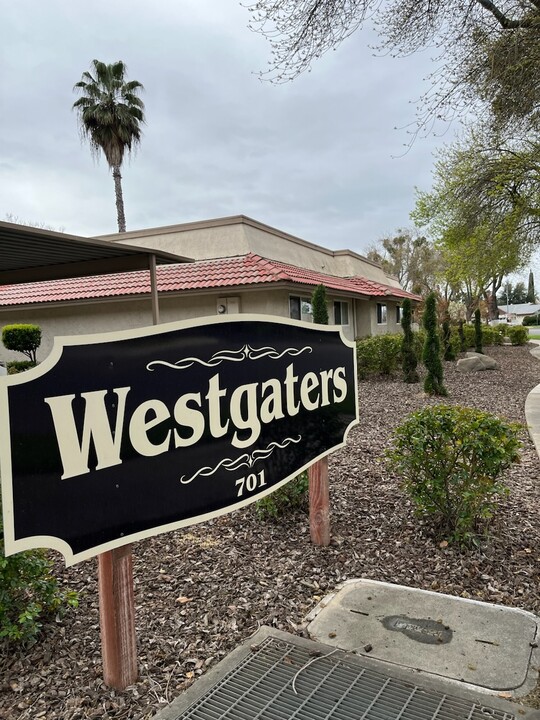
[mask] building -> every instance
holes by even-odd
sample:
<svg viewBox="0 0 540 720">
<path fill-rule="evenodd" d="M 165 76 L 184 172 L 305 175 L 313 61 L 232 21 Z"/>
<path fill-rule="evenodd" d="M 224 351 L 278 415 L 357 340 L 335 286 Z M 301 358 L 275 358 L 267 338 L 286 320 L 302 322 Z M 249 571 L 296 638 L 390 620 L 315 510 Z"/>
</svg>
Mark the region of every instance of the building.
<svg viewBox="0 0 540 720">
<path fill-rule="evenodd" d="M 311 321 L 311 295 L 315 286 L 322 283 L 327 288 L 330 322 L 341 325 L 346 336 L 351 339 L 382 333 L 399 331 L 401 301 L 406 297 L 417 300 L 419 296 L 403 291 L 395 277 L 386 275 L 380 266 L 349 250 L 334 251 L 308 242 L 243 216 L 225 218 L 104 236 L 98 240 L 161 251 L 195 259 L 194 262 L 165 265 L 156 268 L 161 322 L 177 321 L 218 314 L 257 313 Z M 39 324 L 44 334 L 39 356 L 41 360 L 50 352 L 54 336 L 84 334 L 139 327 L 152 324 L 149 271 L 137 271 L 23 284 L 0 286 L 0 324 L 4 325 L 17 322 Z M 4 350 L 1 359 L 13 359 L 13 355 Z"/>
</svg>

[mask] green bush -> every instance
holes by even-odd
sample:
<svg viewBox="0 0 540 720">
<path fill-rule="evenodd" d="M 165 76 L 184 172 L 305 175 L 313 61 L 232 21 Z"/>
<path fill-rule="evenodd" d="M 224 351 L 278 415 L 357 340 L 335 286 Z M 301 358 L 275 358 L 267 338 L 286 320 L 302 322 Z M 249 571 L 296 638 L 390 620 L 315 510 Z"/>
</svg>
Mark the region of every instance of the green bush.
<svg viewBox="0 0 540 720">
<path fill-rule="evenodd" d="M 2 520 L 0 511 L 0 640 L 9 643 L 27 643 L 35 640 L 42 626 L 43 619 L 62 610 L 67 606 L 77 607 L 77 593 L 60 589 L 56 580 L 52 573 L 52 564 L 43 551 L 39 550 L 21 552 L 8 557 L 4 557 L 4 540 Z"/>
<path fill-rule="evenodd" d="M 535 314 L 535 315 L 524 317 L 522 324 L 525 326 L 535 326 L 539 324 L 538 319 L 539 321 L 539 314 Z"/>
<path fill-rule="evenodd" d="M 394 471 L 403 478 L 402 486 L 414 502 L 418 514 L 430 521 L 438 533 L 449 540 L 466 543 L 474 538 L 489 523 L 499 498 L 509 491 L 499 479 L 501 473 L 517 460 L 520 444 L 517 425 L 505 422 L 487 412 L 456 406 L 435 405 L 413 413 L 394 432 L 393 447 L 386 453 Z"/>
<path fill-rule="evenodd" d="M 36 351 L 41 342 L 41 330 L 39 326 L 28 324 L 13 324 L 2 327 L 2 342 L 7 349 L 23 353 L 35 364 L 36 360 Z"/>
<path fill-rule="evenodd" d="M 307 509 L 309 500 L 308 498 L 309 486 L 308 472 L 305 471 L 277 490 L 254 503 L 257 516 L 261 519 L 276 519 L 281 515 L 288 511 L 299 509 Z"/>
<path fill-rule="evenodd" d="M 356 345 L 357 351 L 357 360 L 358 372 L 360 379 L 375 374 L 390 375 L 400 367 L 401 361 L 401 354 L 402 334 L 386 334 L 365 338 L 357 341 Z"/>
<path fill-rule="evenodd" d="M 29 360 L 23 361 L 10 361 L 6 363 L 6 366 L 8 374 L 15 374 L 26 371 L 31 368 L 36 366 L 36 363 Z"/>
<path fill-rule="evenodd" d="M 528 332 L 527 328 L 520 325 L 510 326 L 507 329 L 507 334 L 510 340 L 512 345 L 525 345 L 528 341 Z"/>
</svg>

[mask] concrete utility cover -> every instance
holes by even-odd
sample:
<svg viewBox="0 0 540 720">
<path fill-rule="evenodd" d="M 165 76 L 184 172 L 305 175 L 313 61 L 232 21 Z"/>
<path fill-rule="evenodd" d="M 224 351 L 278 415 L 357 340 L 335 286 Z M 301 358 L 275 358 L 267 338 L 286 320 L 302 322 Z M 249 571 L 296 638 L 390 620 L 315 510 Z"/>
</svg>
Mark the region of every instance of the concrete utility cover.
<svg viewBox="0 0 540 720">
<path fill-rule="evenodd" d="M 534 687 L 536 674 L 531 665 L 532 653 L 538 657 L 539 619 L 526 611 L 395 585 L 366 580 L 354 580 L 346 583 L 335 595 L 325 598 L 308 618 L 308 632 L 312 639 L 350 651 L 355 651 L 386 662 L 482 687 L 490 691 L 512 691 L 512 695 L 524 695 Z"/>
</svg>

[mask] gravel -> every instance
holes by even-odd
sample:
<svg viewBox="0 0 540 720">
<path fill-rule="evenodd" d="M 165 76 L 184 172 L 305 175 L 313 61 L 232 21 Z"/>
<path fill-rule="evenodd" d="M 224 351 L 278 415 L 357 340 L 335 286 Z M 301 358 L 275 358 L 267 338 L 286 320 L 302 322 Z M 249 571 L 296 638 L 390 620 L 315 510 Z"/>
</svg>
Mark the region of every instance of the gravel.
<svg viewBox="0 0 540 720">
<path fill-rule="evenodd" d="M 521 461 L 508 471 L 506 479 L 511 491 L 500 507 L 488 539 L 477 548 L 467 551 L 438 542 L 418 521 L 383 458 L 393 428 L 411 411 L 439 401 L 423 395 L 421 385 L 406 385 L 397 378 L 359 382 L 361 423 L 350 432 L 348 446 L 330 456 L 332 544 L 326 549 L 310 545 L 307 516 L 300 511 L 276 521 L 259 521 L 252 507 L 197 526 L 144 541 L 134 546 L 135 599 L 140 671 L 138 682 L 120 694 L 104 686 L 102 679 L 95 559 L 68 569 L 55 557 L 60 582 L 80 593 L 79 608 L 47 623 L 38 642 L 26 650 L 5 650 L 0 657 L 0 718 L 19 720 L 148 719 L 264 623 L 295 634 L 303 632 L 303 619 L 324 595 L 345 579 L 362 577 L 402 584 L 521 608 L 540 614 L 540 461 L 524 427 Z M 445 363 L 445 382 L 450 393 L 445 402 L 483 409 L 524 424 L 524 405 L 527 394 L 540 380 L 540 366 L 527 347 L 502 347 L 486 349 L 499 364 L 498 370 L 460 375 L 453 363 Z"/>
</svg>

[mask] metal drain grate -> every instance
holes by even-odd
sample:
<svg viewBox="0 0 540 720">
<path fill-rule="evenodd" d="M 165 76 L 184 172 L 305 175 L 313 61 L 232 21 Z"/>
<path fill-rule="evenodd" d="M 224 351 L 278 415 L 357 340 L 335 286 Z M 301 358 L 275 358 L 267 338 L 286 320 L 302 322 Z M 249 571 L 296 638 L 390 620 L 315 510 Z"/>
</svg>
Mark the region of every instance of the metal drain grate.
<svg viewBox="0 0 540 720">
<path fill-rule="evenodd" d="M 348 662 L 346 656 L 331 654 L 313 660 L 313 654 L 307 649 L 270 636 L 204 695 L 181 714 L 174 716 L 176 720 L 508 720 L 516 720 L 516 715 L 457 697 L 425 689 L 362 666 L 358 661 Z M 294 693 L 292 683 L 296 676 L 295 685 L 298 694 Z"/>
</svg>

